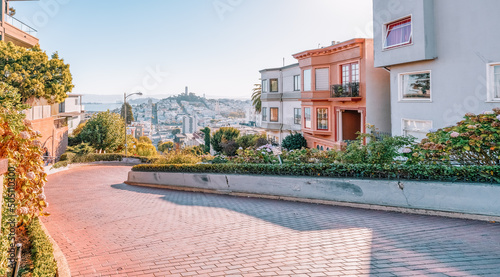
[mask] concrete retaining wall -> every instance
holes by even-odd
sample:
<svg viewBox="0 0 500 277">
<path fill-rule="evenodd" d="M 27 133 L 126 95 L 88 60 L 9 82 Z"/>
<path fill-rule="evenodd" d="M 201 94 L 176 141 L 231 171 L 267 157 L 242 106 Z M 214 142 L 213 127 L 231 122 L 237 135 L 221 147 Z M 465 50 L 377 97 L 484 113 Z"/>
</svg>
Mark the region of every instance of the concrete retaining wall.
<svg viewBox="0 0 500 277">
<path fill-rule="evenodd" d="M 456 183 L 434 182 L 366 180 L 352 179 L 296 177 L 208 174 L 141 172 L 130 171 L 127 183 L 161 186 L 172 188 L 186 188 L 198 190 L 209 190 L 220 193 L 242 193 L 303 199 L 321 200 L 352 203 L 372 205 L 410 209 L 418 209 L 486 216 L 486 220 L 491 220 L 492 217 L 500 217 L 500 186 L 495 185 L 472 183 Z"/>
</svg>

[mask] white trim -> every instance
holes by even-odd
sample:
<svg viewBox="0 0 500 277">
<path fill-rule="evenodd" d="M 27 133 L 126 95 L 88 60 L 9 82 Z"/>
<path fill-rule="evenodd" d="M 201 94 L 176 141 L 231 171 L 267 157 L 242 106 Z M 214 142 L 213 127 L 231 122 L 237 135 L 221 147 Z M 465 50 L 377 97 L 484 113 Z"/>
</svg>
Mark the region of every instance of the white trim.
<svg viewBox="0 0 500 277">
<path fill-rule="evenodd" d="M 433 96 L 433 85 L 432 70 L 423 70 L 419 71 L 409 72 L 398 73 L 398 102 L 423 102 L 427 103 L 432 102 Z M 427 99 L 423 98 L 404 98 L 403 95 L 403 87 L 402 76 L 405 75 L 420 74 L 422 73 L 429 73 L 430 77 L 430 98 Z"/>
<path fill-rule="evenodd" d="M 495 97 L 494 72 L 494 66 L 500 66 L 500 62 L 496 62 L 492 63 L 487 63 L 486 65 L 486 69 L 487 89 L 487 101 L 485 102 L 490 102 L 495 103 L 500 102 L 500 97 Z"/>
<path fill-rule="evenodd" d="M 382 41 L 382 50 L 391 50 L 395 48 L 400 48 L 400 47 L 413 45 L 413 24 L 414 26 L 413 18 L 412 14 L 409 14 L 398 19 L 385 23 L 382 24 L 383 32 L 381 32 L 382 38 L 381 43 Z M 405 19 L 409 17 L 410 19 L 411 25 L 410 40 L 409 42 L 403 43 L 398 44 L 387 47 L 385 46 L 387 38 L 388 31 L 387 26 L 398 21 L 404 20 Z"/>
</svg>

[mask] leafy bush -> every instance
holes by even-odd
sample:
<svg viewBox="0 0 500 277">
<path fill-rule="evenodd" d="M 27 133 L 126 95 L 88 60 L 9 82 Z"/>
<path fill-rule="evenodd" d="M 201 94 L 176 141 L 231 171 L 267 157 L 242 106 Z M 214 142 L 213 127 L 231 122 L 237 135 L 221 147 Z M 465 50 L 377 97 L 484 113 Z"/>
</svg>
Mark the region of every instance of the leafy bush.
<svg viewBox="0 0 500 277">
<path fill-rule="evenodd" d="M 374 164 L 344 164 L 340 163 L 332 164 L 285 164 L 281 165 L 275 164 L 227 164 L 165 165 L 137 165 L 132 168 L 133 171 L 146 172 L 210 173 L 225 174 L 279 175 L 282 176 L 310 176 L 319 177 L 352 178 L 380 179 L 393 180 L 411 180 L 434 181 L 467 182 L 500 183 L 500 167 L 496 166 L 465 166 L 461 167 L 440 165 L 408 165 L 388 164 L 384 165 Z"/>
<path fill-rule="evenodd" d="M 120 161 L 124 158 L 124 154 L 117 154 L 113 153 L 107 154 L 92 153 L 85 155 L 81 156 L 77 156 L 73 159 L 72 163 L 89 163 L 99 161 Z"/>
<path fill-rule="evenodd" d="M 152 144 L 152 142 L 150 138 L 146 136 L 143 136 L 139 137 L 138 141 L 139 143 Z"/>
<path fill-rule="evenodd" d="M 322 151 L 315 149 L 311 149 L 303 148 L 298 150 L 283 151 L 282 158 L 284 163 L 334 163 L 340 161 L 340 152 L 334 150 Z"/>
<path fill-rule="evenodd" d="M 171 151 L 174 147 L 174 143 L 169 141 L 170 142 L 163 142 L 158 145 L 158 150 L 164 153 L 169 151 L 169 148 Z"/>
<path fill-rule="evenodd" d="M 76 156 L 76 154 L 71 152 L 64 152 L 66 153 L 62 154 L 59 160 L 59 162 L 66 161 L 67 161 L 71 162 Z"/>
<path fill-rule="evenodd" d="M 168 153 L 163 155 L 154 162 L 154 164 L 196 164 L 201 162 L 202 161 L 202 157 L 188 152 L 176 151 L 172 151 Z"/>
<path fill-rule="evenodd" d="M 306 140 L 301 133 L 294 133 L 289 135 L 283 139 L 282 143 L 282 147 L 288 150 L 294 150 L 304 148 L 308 147 L 307 146 L 307 142 Z"/>
<path fill-rule="evenodd" d="M 255 147 L 257 140 L 260 136 L 259 135 L 251 134 L 249 135 L 244 135 L 237 138 L 236 141 L 237 144 L 244 149 Z"/>
<path fill-rule="evenodd" d="M 83 155 L 96 152 L 95 151 L 95 147 L 94 149 L 89 143 L 80 143 L 80 144 L 73 146 L 67 147 L 66 152 L 69 152 L 74 153 L 78 155 Z"/>
<path fill-rule="evenodd" d="M 158 155 L 155 147 L 154 146 L 154 145 L 147 143 L 143 143 L 139 142 L 137 145 L 136 149 L 136 153 L 140 156 L 150 157 Z"/>
<path fill-rule="evenodd" d="M 355 164 L 388 164 L 397 162 L 399 158 L 405 157 L 403 149 L 410 147 L 414 144 L 415 139 L 414 137 L 394 136 L 395 137 L 388 136 L 384 136 L 378 139 L 375 135 L 376 131 L 373 125 L 366 126 L 371 129 L 371 133 L 359 134 L 358 138 L 347 146 L 342 152 L 341 158 L 341 162 Z M 362 144 L 365 140 L 369 140 L 366 144 Z"/>
<path fill-rule="evenodd" d="M 237 149 L 238 151 L 239 145 L 233 140 L 229 140 L 223 139 L 220 145 L 222 149 L 222 153 L 225 155 L 230 156 L 235 156 L 236 154 Z"/>
<path fill-rule="evenodd" d="M 66 161 L 60 161 L 56 163 L 51 167 L 54 169 L 56 169 L 68 166 L 68 164 L 71 162 L 68 160 L 64 160 Z"/>
<path fill-rule="evenodd" d="M 195 146 L 185 147 L 185 148 L 181 150 L 181 152 L 186 153 L 187 153 L 200 156 L 204 155 L 204 145 L 197 145 L 199 146 Z"/>
<path fill-rule="evenodd" d="M 427 138 L 415 147 L 406 151 L 408 155 L 410 163 L 433 163 L 440 164 L 457 163 L 461 165 L 500 165 L 500 108 L 496 108 L 491 111 L 477 115 L 470 113 L 466 114 L 463 120 L 459 122 L 454 126 L 441 129 L 427 134 Z"/>
<path fill-rule="evenodd" d="M 120 115 L 107 111 L 94 114 L 86 123 L 83 127 L 78 137 L 82 142 L 86 142 L 96 149 L 101 149 L 107 151 L 113 151 L 124 145 L 125 136 L 124 131 L 124 122 Z"/>
<path fill-rule="evenodd" d="M 28 235 L 32 245 L 32 249 L 31 249 L 34 268 L 33 269 L 33 276 L 56 276 L 57 272 L 57 264 L 54 257 L 52 244 L 43 230 L 41 226 L 38 217 L 27 226 Z"/>
<path fill-rule="evenodd" d="M 279 149 L 269 144 L 267 144 L 255 149 L 244 149 L 242 148 L 237 151 L 238 156 L 232 159 L 231 162 L 241 164 L 245 163 L 249 163 L 270 164 L 279 162 L 278 157 L 281 153 Z"/>
<path fill-rule="evenodd" d="M 223 149 L 221 143 L 223 140 L 229 141 L 234 140 L 239 136 L 240 132 L 238 129 L 231 127 L 222 127 L 212 135 L 211 139 L 211 143 L 212 147 L 216 152 L 220 153 Z"/>
</svg>

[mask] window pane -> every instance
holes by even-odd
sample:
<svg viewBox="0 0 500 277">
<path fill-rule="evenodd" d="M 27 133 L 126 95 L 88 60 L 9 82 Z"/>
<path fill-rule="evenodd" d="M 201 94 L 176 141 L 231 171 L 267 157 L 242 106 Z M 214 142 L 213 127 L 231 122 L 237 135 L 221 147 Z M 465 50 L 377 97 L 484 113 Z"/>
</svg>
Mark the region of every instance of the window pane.
<svg viewBox="0 0 500 277">
<path fill-rule="evenodd" d="M 294 91 L 300 91 L 300 75 L 295 75 L 294 78 Z"/>
<path fill-rule="evenodd" d="M 262 108 L 262 121 L 267 121 L 267 108 Z"/>
<path fill-rule="evenodd" d="M 270 79 L 270 91 L 273 92 L 278 92 L 278 79 Z"/>
<path fill-rule="evenodd" d="M 304 70 L 304 91 L 311 91 L 311 71 L 309 68 L 308 70 Z"/>
<path fill-rule="evenodd" d="M 304 111 L 305 127 L 306 128 L 311 128 L 311 108 L 305 108 Z"/>
<path fill-rule="evenodd" d="M 321 109 L 317 109 L 317 129 L 320 130 L 328 130 L 328 109 L 320 108 Z"/>
<path fill-rule="evenodd" d="M 278 114 L 278 108 L 270 108 L 270 121 L 273 122 L 278 122 L 279 119 Z"/>
<path fill-rule="evenodd" d="M 430 99 L 431 90 L 430 89 L 430 84 L 431 80 L 430 73 L 419 73 L 417 74 L 410 74 L 402 75 L 402 97 L 405 99 Z"/>
<path fill-rule="evenodd" d="M 262 92 L 268 92 L 268 80 L 263 80 L 262 83 Z"/>
<path fill-rule="evenodd" d="M 315 76 L 316 82 L 315 81 L 316 86 L 315 90 L 328 90 L 329 88 L 329 69 L 327 68 L 322 68 L 320 69 L 316 69 L 315 74 L 316 72 Z"/>
<path fill-rule="evenodd" d="M 294 111 L 294 124 L 300 124 L 301 122 L 301 109 L 299 108 L 295 108 Z"/>
<path fill-rule="evenodd" d="M 386 27 L 387 32 L 384 47 L 388 47 L 406 44 L 411 42 L 411 18 L 407 18 L 397 22 L 389 24 Z"/>
<path fill-rule="evenodd" d="M 355 64 L 351 64 L 351 82 L 359 82 L 359 64 L 357 63 L 353 63 Z"/>
</svg>

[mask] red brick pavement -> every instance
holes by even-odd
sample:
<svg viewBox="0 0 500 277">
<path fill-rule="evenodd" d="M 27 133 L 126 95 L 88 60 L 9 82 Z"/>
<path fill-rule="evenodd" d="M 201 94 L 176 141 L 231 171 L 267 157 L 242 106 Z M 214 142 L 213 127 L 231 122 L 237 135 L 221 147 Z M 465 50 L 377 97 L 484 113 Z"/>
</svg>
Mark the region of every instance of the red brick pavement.
<svg viewBox="0 0 500 277">
<path fill-rule="evenodd" d="M 374 211 L 342 207 L 259 199 L 134 187 L 123 184 L 130 167 L 116 166 L 94 166 L 78 168 L 51 175 L 46 191 L 49 200 L 51 216 L 42 220 L 67 257 L 73 276 L 343 276 L 500 276 L 500 225 L 475 221 Z"/>
</svg>

